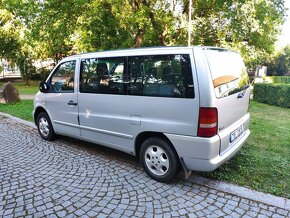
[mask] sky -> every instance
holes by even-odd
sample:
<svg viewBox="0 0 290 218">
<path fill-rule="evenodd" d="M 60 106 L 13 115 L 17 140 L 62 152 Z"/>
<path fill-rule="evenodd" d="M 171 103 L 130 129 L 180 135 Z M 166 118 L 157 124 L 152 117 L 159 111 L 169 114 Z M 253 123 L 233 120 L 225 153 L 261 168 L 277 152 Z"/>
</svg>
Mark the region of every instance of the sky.
<svg viewBox="0 0 290 218">
<path fill-rule="evenodd" d="M 285 4 L 286 8 L 288 8 L 286 20 L 282 28 L 282 32 L 280 36 L 279 35 L 278 40 L 277 45 L 276 43 L 278 49 L 281 48 L 285 47 L 288 44 L 290 44 L 290 0 L 285 0 Z"/>
</svg>

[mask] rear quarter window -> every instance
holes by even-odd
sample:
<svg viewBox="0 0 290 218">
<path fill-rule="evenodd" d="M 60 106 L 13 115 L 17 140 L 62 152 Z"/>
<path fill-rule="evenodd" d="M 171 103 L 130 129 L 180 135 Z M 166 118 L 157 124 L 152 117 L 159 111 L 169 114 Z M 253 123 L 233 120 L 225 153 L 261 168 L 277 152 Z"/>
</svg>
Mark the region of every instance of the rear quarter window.
<svg viewBox="0 0 290 218">
<path fill-rule="evenodd" d="M 150 96 L 163 97 L 186 98 L 194 98 L 194 90 L 190 59 L 189 55 L 185 54 L 176 54 L 172 55 L 153 55 L 139 56 L 129 57 L 129 70 L 131 78 L 131 82 L 128 89 L 129 94 L 133 95 Z"/>
<path fill-rule="evenodd" d="M 241 57 L 238 53 L 227 50 L 219 49 L 206 49 L 204 50 L 210 70 L 215 93 L 216 97 L 220 98 L 228 96 L 244 90 L 249 87 L 249 80 L 246 68 L 243 61 Z"/>
</svg>

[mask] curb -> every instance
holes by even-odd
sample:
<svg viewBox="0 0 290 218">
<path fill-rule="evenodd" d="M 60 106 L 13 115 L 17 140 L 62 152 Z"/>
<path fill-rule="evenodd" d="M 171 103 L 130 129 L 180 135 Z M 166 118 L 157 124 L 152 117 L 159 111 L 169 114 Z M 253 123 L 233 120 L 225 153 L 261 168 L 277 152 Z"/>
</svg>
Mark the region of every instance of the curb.
<svg viewBox="0 0 290 218">
<path fill-rule="evenodd" d="M 272 206 L 278 207 L 282 209 L 290 210 L 290 199 L 285 198 L 272 195 L 257 191 L 244 187 L 227 183 L 220 181 L 210 179 L 196 175 L 192 174 L 187 180 L 188 181 L 214 189 L 230 194 L 238 196 L 250 200 L 255 201 L 266 204 Z"/>
<path fill-rule="evenodd" d="M 250 200 L 255 201 L 266 204 L 271 206 L 278 207 L 282 209 L 290 210 L 290 199 L 279 197 L 273 195 L 260 192 L 244 187 L 227 183 L 220 181 L 214 180 L 196 175 L 193 174 L 187 179 L 184 181 L 188 181 L 204 186 L 220 191 L 230 194 L 238 196 Z M 0 115 L 5 116 L 15 121 L 33 128 L 36 129 L 36 125 L 32 122 L 26 121 L 8 114 L 0 112 Z M 184 180 L 184 177 L 179 177 Z"/>
<path fill-rule="evenodd" d="M 20 95 L 20 99 L 25 100 L 33 100 L 35 96 L 36 95 Z"/>
<path fill-rule="evenodd" d="M 23 124 L 36 129 L 36 125 L 32 122 L 24 120 L 20 118 L 13 116 L 12 115 L 1 112 L 0 111 L 0 115 L 7 117 L 22 124 Z"/>
</svg>

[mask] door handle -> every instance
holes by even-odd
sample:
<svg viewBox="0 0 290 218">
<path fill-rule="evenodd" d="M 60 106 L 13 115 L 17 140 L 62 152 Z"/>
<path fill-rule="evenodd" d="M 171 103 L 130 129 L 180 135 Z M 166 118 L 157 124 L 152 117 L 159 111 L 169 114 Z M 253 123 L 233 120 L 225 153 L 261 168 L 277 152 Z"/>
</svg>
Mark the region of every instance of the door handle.
<svg viewBox="0 0 290 218">
<path fill-rule="evenodd" d="M 74 102 L 72 100 L 67 103 L 69 105 L 76 106 L 77 104 L 78 103 Z"/>
</svg>

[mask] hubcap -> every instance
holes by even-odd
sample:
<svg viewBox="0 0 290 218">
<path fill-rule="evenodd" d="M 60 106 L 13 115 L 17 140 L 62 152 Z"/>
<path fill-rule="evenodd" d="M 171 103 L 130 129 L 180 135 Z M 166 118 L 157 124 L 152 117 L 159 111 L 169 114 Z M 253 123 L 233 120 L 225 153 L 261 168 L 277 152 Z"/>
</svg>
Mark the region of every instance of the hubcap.
<svg viewBox="0 0 290 218">
<path fill-rule="evenodd" d="M 49 124 L 46 118 L 42 117 L 41 119 L 40 117 L 39 124 L 39 129 L 41 133 L 44 137 L 47 137 L 49 134 Z"/>
<path fill-rule="evenodd" d="M 167 153 L 160 147 L 155 145 L 151 145 L 153 146 L 148 147 L 145 152 L 145 161 L 146 165 L 151 172 L 156 175 L 161 176 L 165 175 L 168 172 L 169 168 L 169 159 Z"/>
</svg>

